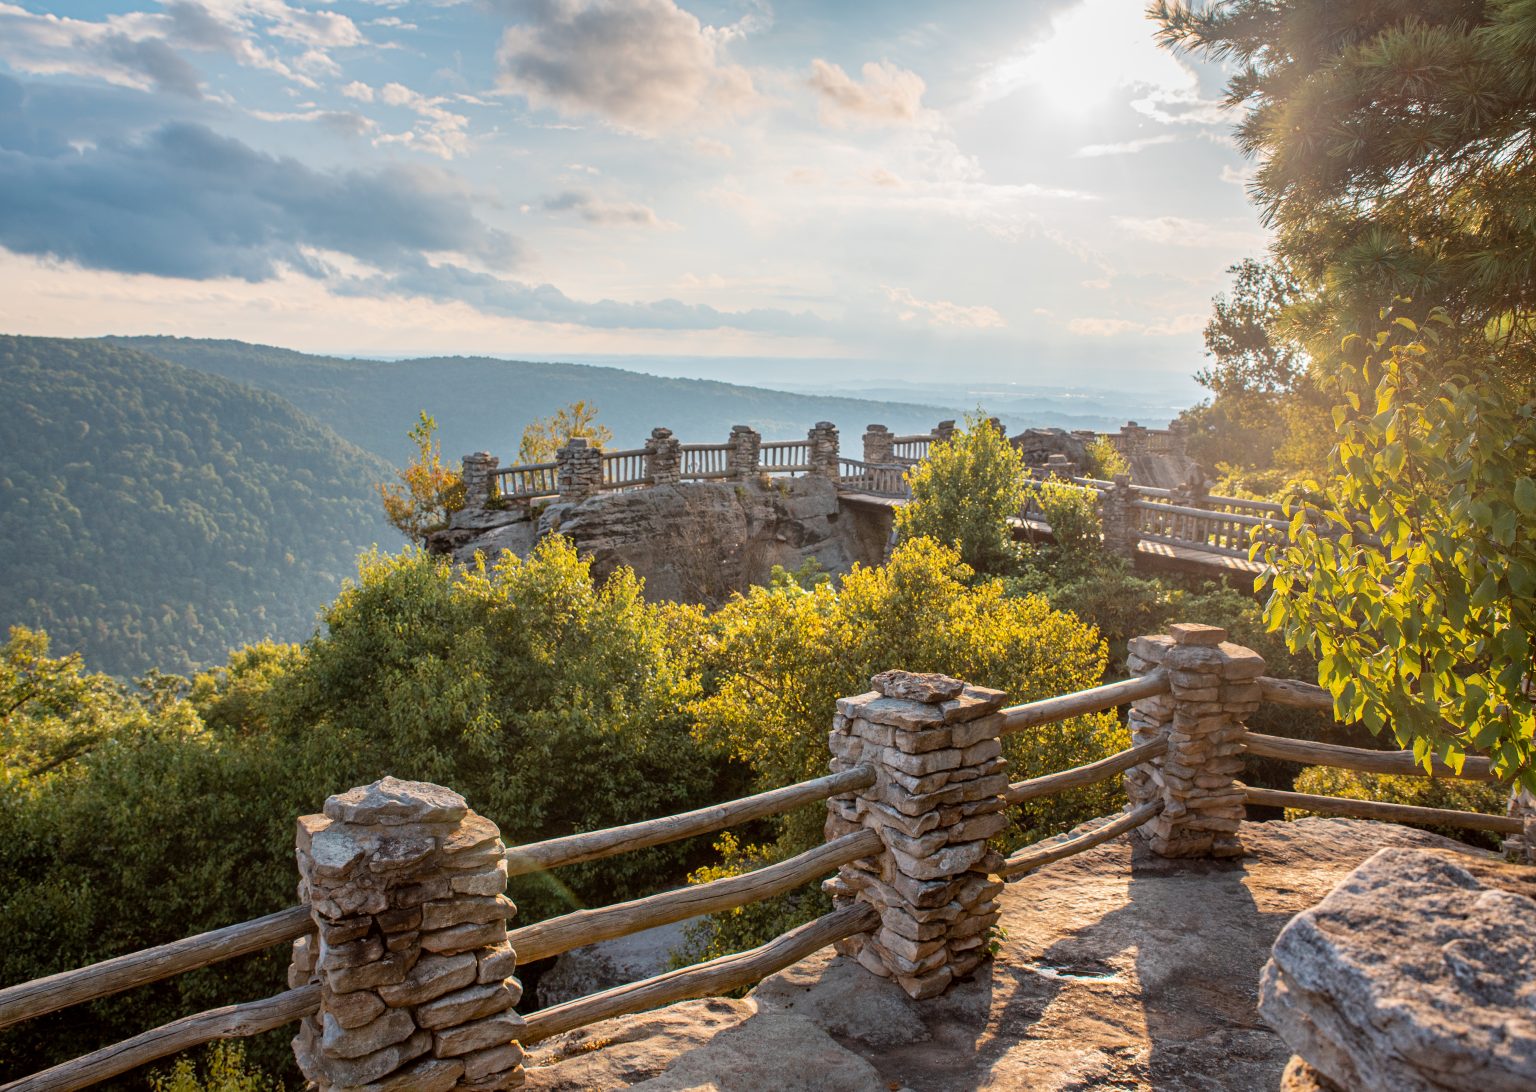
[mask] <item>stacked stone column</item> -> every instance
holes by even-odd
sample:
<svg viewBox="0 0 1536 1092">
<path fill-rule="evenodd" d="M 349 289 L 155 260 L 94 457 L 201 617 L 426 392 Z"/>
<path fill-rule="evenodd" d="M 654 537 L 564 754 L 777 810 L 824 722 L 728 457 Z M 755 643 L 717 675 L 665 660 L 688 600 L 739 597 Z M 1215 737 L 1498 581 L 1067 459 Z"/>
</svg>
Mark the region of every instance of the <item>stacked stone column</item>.
<svg viewBox="0 0 1536 1092">
<path fill-rule="evenodd" d="M 1052 453 L 1048 458 L 1043 468 L 1044 476 L 1048 478 L 1069 479 L 1077 475 L 1078 467 L 1063 454 L 1059 453 Z"/>
<path fill-rule="evenodd" d="M 811 474 L 835 480 L 839 477 L 839 431 L 831 422 L 822 421 L 816 424 L 808 433 L 809 462 Z"/>
<path fill-rule="evenodd" d="M 755 477 L 760 471 L 760 458 L 761 434 L 745 425 L 737 425 L 732 428 L 731 436 L 728 441 L 727 468 L 730 477 L 737 479 Z"/>
<path fill-rule="evenodd" d="M 578 502 L 601 493 L 602 479 L 602 458 L 601 451 L 584 438 L 573 438 L 557 451 L 557 492 L 561 502 Z"/>
<path fill-rule="evenodd" d="M 953 439 L 958 430 L 955 419 L 941 421 L 931 433 L 932 442 L 947 442 Z"/>
<path fill-rule="evenodd" d="M 1158 799 L 1165 805 L 1161 814 L 1137 830 L 1157 854 L 1167 857 L 1233 857 L 1243 853 L 1238 833 L 1244 816 L 1244 788 L 1234 779 L 1243 770 L 1245 719 L 1259 708 L 1261 697 L 1257 678 L 1264 672 L 1264 659 L 1253 651 L 1227 641 L 1224 628 L 1194 624 L 1174 624 L 1165 635 L 1135 637 L 1129 643 L 1128 667 L 1137 675 L 1163 668 L 1172 684 L 1169 693 L 1133 702 L 1129 718 L 1133 747 L 1161 738 L 1168 741 L 1168 751 L 1124 775 L 1127 793 L 1133 807 Z"/>
<path fill-rule="evenodd" d="M 863 462 L 875 465 L 886 465 L 894 463 L 894 436 L 886 425 L 879 424 L 869 424 L 863 438 Z"/>
<path fill-rule="evenodd" d="M 652 485 L 667 485 L 680 483 L 681 477 L 681 445 L 668 428 L 654 428 L 645 444 L 645 462 L 647 475 Z"/>
<path fill-rule="evenodd" d="M 462 457 L 461 474 L 465 490 L 464 511 L 482 511 L 488 508 L 493 499 L 493 475 L 499 466 L 499 458 L 484 451 Z"/>
<path fill-rule="evenodd" d="M 321 989 L 321 1009 L 303 1020 L 293 1046 L 302 1072 L 317 1092 L 346 1089 L 350 1092 L 490 1092 L 523 1084 L 522 1052 L 517 1040 L 524 1023 L 512 1008 L 522 995 L 504 923 L 516 910 L 504 893 L 507 877 L 503 846 L 496 825 L 468 809 L 461 795 L 436 785 L 387 778 L 327 799 L 323 814 L 300 817 L 297 834 L 300 899 L 309 907 L 318 932 L 295 941 L 288 979 L 292 988 L 317 981 Z"/>
<path fill-rule="evenodd" d="M 1137 510 L 1132 506 L 1135 496 L 1131 488 L 1131 480 L 1129 474 L 1119 474 L 1114 477 L 1109 487 L 1100 492 L 1099 503 L 1104 551 L 1112 555 L 1127 558 L 1134 558 L 1139 540 Z"/>
<path fill-rule="evenodd" d="M 872 692 L 840 700 L 829 739 L 834 772 L 865 764 L 873 766 L 878 778 L 872 787 L 830 800 L 826 831 L 829 840 L 867 827 L 878 832 L 885 846 L 881 854 L 846 865 L 825 887 L 840 906 L 859 899 L 880 912 L 877 930 L 838 943 L 838 950 L 881 977 L 893 977 L 912 998 L 932 997 L 977 967 L 987 956 L 987 931 L 998 921 L 1002 882 L 995 874 L 1003 859 L 987 843 L 1008 825 L 1002 795 L 1007 786 L 1000 740 L 1003 692 L 972 686 L 945 676 L 889 671 L 872 678 Z"/>
</svg>

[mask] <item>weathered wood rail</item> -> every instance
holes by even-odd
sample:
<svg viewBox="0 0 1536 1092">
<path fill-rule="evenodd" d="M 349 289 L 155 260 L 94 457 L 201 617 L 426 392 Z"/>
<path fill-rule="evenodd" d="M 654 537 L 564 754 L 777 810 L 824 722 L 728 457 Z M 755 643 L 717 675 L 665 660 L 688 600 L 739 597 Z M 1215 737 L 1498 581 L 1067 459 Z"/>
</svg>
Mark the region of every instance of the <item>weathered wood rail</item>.
<svg viewBox="0 0 1536 1092">
<path fill-rule="evenodd" d="M 943 844 L 891 833 L 882 824 L 839 834 L 829 819 L 827 841 L 795 856 L 747 872 L 606 907 L 587 908 L 506 931 L 519 964 L 546 959 L 576 947 L 786 894 L 847 867 L 867 869 L 886 854 L 900 851 L 907 868 L 926 868 L 923 853 L 937 853 Z M 885 752 L 895 768 L 864 762 L 815 779 L 682 814 L 506 848 L 507 874 L 526 875 L 707 834 L 825 801 L 842 815 L 860 794 L 878 794 L 889 778 L 906 778 L 920 807 L 948 808 L 957 798 L 923 780 L 936 743 L 922 742 L 913 752 Z M 875 935 L 890 913 L 843 892 L 834 911 L 756 948 L 529 1013 L 520 1042 L 530 1043 L 607 1018 L 749 985 L 830 944 L 849 944 Z M 250 921 L 0 990 L 0 1028 L 303 937 L 317 928 L 308 906 L 296 906 Z M 313 983 L 262 999 L 197 1013 L 0 1087 L 0 1092 L 81 1089 L 214 1039 L 254 1035 L 321 1012 L 321 990 Z M 1130 705 L 1133 727 L 1145 734 L 1150 709 L 1172 722 L 1168 709 L 1183 700 L 1171 670 L 1157 665 L 1132 678 L 1053 698 L 1003 708 L 981 723 L 995 739 Z M 1426 767 L 1409 752 L 1371 750 L 1254 733 L 1240 726 L 1225 752 L 1376 773 L 1495 780 L 1489 760 L 1472 755 L 1458 770 L 1438 760 Z M 1519 835 L 1526 821 L 1513 817 L 1364 801 L 1253 787 L 1234 780 L 1228 793 L 1244 804 Z M 1167 798 L 1134 799 L 1124 809 L 992 860 L 993 877 L 1010 881 L 1136 830 L 1155 847 L 1150 831 L 1174 814 Z M 1088 764 L 1008 784 L 996 791 L 998 807 L 1015 807 L 1062 792 L 1163 768 L 1176 745 L 1164 734 Z M 1250 674 L 1234 685 L 1264 702 L 1331 712 L 1332 697 L 1314 684 Z M 1256 656 L 1233 646 L 1221 655 L 1245 672 Z M 954 730 L 970 733 L 955 744 L 968 749 L 993 745 L 964 724 Z M 615 460 L 615 481 L 633 474 L 629 451 Z M 923 825 L 921 810 L 909 808 L 890 822 Z"/>
</svg>

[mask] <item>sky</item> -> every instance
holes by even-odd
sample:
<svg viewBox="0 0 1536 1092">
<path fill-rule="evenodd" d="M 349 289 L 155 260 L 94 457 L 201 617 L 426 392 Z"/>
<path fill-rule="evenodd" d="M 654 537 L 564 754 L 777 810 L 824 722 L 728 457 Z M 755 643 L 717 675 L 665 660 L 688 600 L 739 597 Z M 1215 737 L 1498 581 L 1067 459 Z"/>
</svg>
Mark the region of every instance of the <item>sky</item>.
<svg viewBox="0 0 1536 1092">
<path fill-rule="evenodd" d="M 1220 66 L 1160 50 L 1140 0 L 793 2 L 786 0 L 353 0 L 331 4 L 262 0 L 0 3 L 0 331 L 55 336 L 151 333 L 234 338 L 344 355 L 480 354 L 529 359 L 714 361 L 736 379 L 770 386 L 776 366 L 795 378 L 987 381 L 1186 389 L 1203 360 L 1201 330 L 1232 263 L 1263 252 L 1268 237 L 1244 191 L 1251 167 L 1233 144 Z"/>
</svg>

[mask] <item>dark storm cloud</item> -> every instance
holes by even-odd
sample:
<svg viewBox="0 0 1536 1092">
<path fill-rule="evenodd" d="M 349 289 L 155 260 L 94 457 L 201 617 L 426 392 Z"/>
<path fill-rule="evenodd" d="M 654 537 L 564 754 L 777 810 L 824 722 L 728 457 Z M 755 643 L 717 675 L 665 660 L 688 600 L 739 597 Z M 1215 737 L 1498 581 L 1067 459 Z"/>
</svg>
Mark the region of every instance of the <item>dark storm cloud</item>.
<svg viewBox="0 0 1536 1092">
<path fill-rule="evenodd" d="M 460 190 L 445 175 L 422 169 L 322 172 L 291 159 L 271 156 L 199 124 L 173 121 L 135 137 L 75 137 L 65 119 L 29 116 L 27 89 L 0 76 L 0 103 L 15 103 L 0 128 L 0 246 L 23 254 L 52 256 L 92 268 L 198 279 L 232 276 L 255 282 L 273 277 L 284 264 L 318 277 L 331 275 L 305 248 L 338 251 L 386 269 L 409 264 L 423 252 L 459 251 L 497 269 L 514 264 L 519 246 L 510 236 L 481 222 Z"/>
</svg>

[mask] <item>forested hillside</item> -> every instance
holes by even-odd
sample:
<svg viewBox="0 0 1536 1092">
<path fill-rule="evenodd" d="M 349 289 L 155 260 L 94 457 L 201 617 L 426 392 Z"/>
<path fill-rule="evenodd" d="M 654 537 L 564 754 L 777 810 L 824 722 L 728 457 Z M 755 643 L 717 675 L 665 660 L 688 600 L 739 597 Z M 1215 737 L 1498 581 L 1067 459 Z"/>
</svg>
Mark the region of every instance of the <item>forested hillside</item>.
<svg viewBox="0 0 1536 1092">
<path fill-rule="evenodd" d="M 57 651 L 83 650 L 93 667 L 128 676 L 156 668 L 179 673 L 225 659 L 230 649 L 267 637 L 299 639 L 311 632 L 316 612 L 336 595 L 343 577 L 354 574 L 356 553 L 376 541 L 394 546 L 399 537 L 383 523 L 373 485 L 391 473 L 386 463 L 347 442 L 279 397 L 102 342 L 0 336 L 0 572 L 0 627 L 19 623 L 47 629 Z"/>
<path fill-rule="evenodd" d="M 659 377 L 607 367 L 452 357 L 386 362 L 323 357 L 236 341 L 163 337 L 108 338 L 107 341 L 277 393 L 354 443 L 394 462 L 403 462 L 412 449 L 404 437 L 422 409 L 437 418 L 445 457 L 456 464 L 462 454 L 486 449 L 510 463 L 525 424 L 580 399 L 594 406 L 619 447 L 638 446 L 653 427 L 667 426 L 686 442 L 723 440 L 733 424 L 749 424 L 770 439 L 800 438 L 815 421 L 831 420 L 841 428 L 845 449 L 857 455 L 864 426 L 877 421 L 901 432 L 928 432 L 940 419 L 957 417 L 957 409 L 839 397 L 809 396 L 713 381 Z"/>
</svg>

